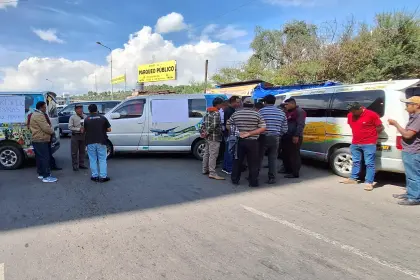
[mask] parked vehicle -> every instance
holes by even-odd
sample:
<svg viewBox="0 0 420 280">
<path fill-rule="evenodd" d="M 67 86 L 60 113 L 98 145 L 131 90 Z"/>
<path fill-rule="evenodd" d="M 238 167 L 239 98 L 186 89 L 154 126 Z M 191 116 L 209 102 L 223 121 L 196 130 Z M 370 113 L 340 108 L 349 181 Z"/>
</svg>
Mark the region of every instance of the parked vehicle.
<svg viewBox="0 0 420 280">
<path fill-rule="evenodd" d="M 226 98 L 226 95 L 216 94 L 166 94 L 164 95 L 152 95 L 135 97 L 124 101 L 106 115 L 110 122 L 112 127 L 112 132 L 108 133 L 109 140 L 108 145 L 108 151 L 109 155 L 119 152 L 150 152 L 191 153 L 198 159 L 202 159 L 204 152 L 204 140 L 200 138 L 199 129 L 207 108 L 211 106 L 214 98 L 219 97 Z M 180 122 L 176 121 L 161 122 L 153 112 L 153 106 L 158 106 L 158 102 L 164 100 L 169 101 L 184 100 L 188 103 L 188 108 L 170 108 L 178 111 L 180 115 L 185 113 L 185 121 Z"/>
<path fill-rule="evenodd" d="M 336 86 L 324 88 L 295 91 L 276 96 L 279 103 L 290 97 L 296 99 L 297 104 L 307 112 L 307 117 L 303 143 L 301 148 L 302 156 L 328 162 L 332 170 L 339 176 L 350 177 L 352 165 L 350 149 L 352 138 L 352 132 L 347 122 L 347 105 L 352 102 L 358 102 L 368 109 L 378 113 L 384 125 L 385 129 L 379 136 L 377 147 L 376 167 L 378 171 L 384 171 L 404 173 L 401 151 L 401 136 L 396 129 L 388 125 L 387 121 L 390 117 L 402 124 L 407 123 L 409 115 L 405 110 L 405 104 L 399 100 L 420 94 L 420 79 L 413 80 L 403 80 Z"/>
<path fill-rule="evenodd" d="M 55 137 L 53 138 L 52 149 L 53 152 L 57 151 L 60 146 L 59 130 L 56 99 L 56 94 L 52 92 L 0 92 L 0 99 L 4 97 L 23 96 L 25 101 L 24 122 L 13 123 L 9 122 L 0 123 L 0 169 L 8 169 L 8 170 L 20 168 L 24 162 L 25 158 L 34 158 L 35 156 L 31 142 L 31 133 L 26 123 L 28 115 L 36 109 L 37 102 L 44 101 L 47 103 L 47 113 L 49 117 L 55 133 Z"/>
<path fill-rule="evenodd" d="M 98 108 L 99 113 L 104 115 L 112 109 L 122 101 L 89 101 L 87 102 L 82 102 L 72 103 L 68 105 L 58 113 L 59 119 L 59 127 L 61 136 L 68 136 L 71 132 L 68 127 L 69 120 L 71 115 L 75 114 L 75 107 L 74 109 L 75 104 L 82 104 L 83 106 L 83 111 L 85 114 L 89 114 L 88 107 L 91 104 L 96 104 Z"/>
</svg>

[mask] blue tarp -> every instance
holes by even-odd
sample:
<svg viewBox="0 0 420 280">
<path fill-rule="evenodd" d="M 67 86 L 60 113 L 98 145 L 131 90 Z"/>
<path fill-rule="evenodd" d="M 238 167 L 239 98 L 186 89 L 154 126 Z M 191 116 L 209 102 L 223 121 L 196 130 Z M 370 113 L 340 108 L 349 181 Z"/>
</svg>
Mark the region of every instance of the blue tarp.
<svg viewBox="0 0 420 280">
<path fill-rule="evenodd" d="M 278 87 L 264 88 L 261 83 L 260 85 L 256 86 L 253 92 L 253 99 L 260 99 L 268 95 L 277 95 L 286 93 L 292 91 L 307 89 L 314 88 L 318 88 L 329 87 L 339 85 L 341 85 L 341 83 L 334 82 L 328 81 L 328 82 L 316 84 L 304 84 L 300 85 L 282 86 Z"/>
</svg>

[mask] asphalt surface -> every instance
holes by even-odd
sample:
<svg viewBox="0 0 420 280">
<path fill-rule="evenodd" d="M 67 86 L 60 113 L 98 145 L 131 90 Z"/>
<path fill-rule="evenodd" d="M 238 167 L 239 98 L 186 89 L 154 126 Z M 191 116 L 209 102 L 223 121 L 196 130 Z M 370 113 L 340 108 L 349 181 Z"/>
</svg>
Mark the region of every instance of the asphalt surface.
<svg viewBox="0 0 420 280">
<path fill-rule="evenodd" d="M 91 182 L 89 172 L 74 173 L 71 169 L 68 139 L 64 139 L 56 159 L 65 169 L 54 174 L 60 179 L 56 184 L 43 184 L 38 180 L 33 165 L 14 171 L 1 171 L 0 194 L 0 280 L 53 279 L 178 279 L 182 280 L 211 279 L 382 279 L 420 279 L 420 207 L 397 206 L 391 194 L 404 192 L 398 187 L 405 184 L 402 176 L 386 174 L 378 175 L 379 188 L 370 193 L 364 191 L 362 186 L 345 186 L 338 184 L 339 178 L 333 175 L 322 163 L 310 162 L 303 167 L 302 178 L 295 180 L 279 179 L 278 185 L 251 190 L 244 184 L 234 189 L 228 182 L 211 181 L 201 174 L 200 162 L 187 155 L 143 155 L 119 156 L 109 161 L 109 171 L 112 181 L 104 184 Z M 262 174 L 262 182 L 267 176 Z"/>
</svg>

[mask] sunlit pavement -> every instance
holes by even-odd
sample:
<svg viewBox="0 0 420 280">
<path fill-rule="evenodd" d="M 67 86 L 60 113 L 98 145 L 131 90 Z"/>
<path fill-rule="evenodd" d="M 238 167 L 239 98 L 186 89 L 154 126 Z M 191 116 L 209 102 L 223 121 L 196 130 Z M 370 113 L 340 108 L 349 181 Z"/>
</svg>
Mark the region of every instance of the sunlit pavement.
<svg viewBox="0 0 420 280">
<path fill-rule="evenodd" d="M 297 180 L 278 179 L 278 185 L 249 190 L 245 183 L 235 189 L 227 182 L 213 181 L 201 175 L 200 163 L 187 155 L 119 156 L 109 161 L 109 171 L 112 181 L 104 184 L 92 183 L 88 172 L 72 172 L 68 139 L 64 139 L 56 158 L 65 169 L 54 174 L 60 179 L 57 184 L 43 184 L 36 177 L 34 166 L 15 171 L 1 171 L 0 198 L 0 280 L 49 279 L 195 279 L 420 279 L 420 207 L 405 207 L 397 205 L 391 194 L 403 192 L 398 186 L 403 184 L 403 177 L 386 174 L 378 176 L 379 188 L 371 192 L 364 191 L 362 186 L 346 186 L 338 184 L 339 178 L 333 175 L 320 163 L 312 162 L 304 167 L 301 178 Z M 266 179 L 266 174 L 262 174 L 262 182 Z"/>
</svg>

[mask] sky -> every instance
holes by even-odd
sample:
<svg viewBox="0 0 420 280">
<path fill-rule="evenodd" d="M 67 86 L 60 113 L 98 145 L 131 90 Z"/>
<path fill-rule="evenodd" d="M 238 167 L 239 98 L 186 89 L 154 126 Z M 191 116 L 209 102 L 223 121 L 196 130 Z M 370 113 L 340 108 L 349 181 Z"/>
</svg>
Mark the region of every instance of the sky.
<svg viewBox="0 0 420 280">
<path fill-rule="evenodd" d="M 110 65 L 111 51 L 97 44 L 98 41 L 112 50 L 113 68 L 113 77 L 127 73 L 127 88 L 134 88 L 137 80 L 137 69 L 140 64 L 170 60 L 177 60 L 177 80 L 167 83 L 172 85 L 203 81 L 205 60 L 209 59 L 209 75 L 213 74 L 222 67 L 238 65 L 248 59 L 252 52 L 249 46 L 253 38 L 255 27 L 260 26 L 269 29 L 275 29 L 292 20 L 302 20 L 319 25 L 335 21 L 342 23 L 351 18 L 361 22 L 373 23 L 374 15 L 381 12 L 405 11 L 414 12 L 419 8 L 418 0 L 354 0 L 350 1 L 336 0 L 218 0 L 208 1 L 186 0 L 119 0 L 0 0 L 0 91 L 12 90 L 17 91 L 22 90 L 29 91 L 52 90 L 57 93 L 83 94 L 97 86 L 98 91 L 110 90 Z M 124 85 L 117 85 L 114 90 L 123 89 Z"/>
</svg>

